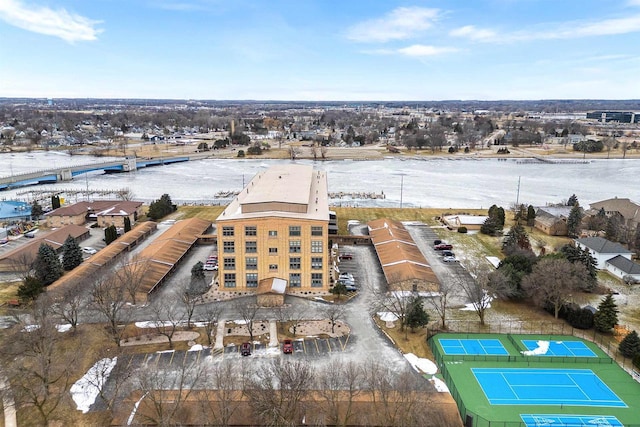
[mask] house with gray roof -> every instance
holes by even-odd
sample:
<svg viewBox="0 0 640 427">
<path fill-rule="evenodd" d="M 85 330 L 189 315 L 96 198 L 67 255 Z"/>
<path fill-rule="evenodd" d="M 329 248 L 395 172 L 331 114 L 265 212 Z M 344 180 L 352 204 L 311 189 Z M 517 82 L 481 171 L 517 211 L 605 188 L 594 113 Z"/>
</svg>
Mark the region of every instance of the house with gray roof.
<svg viewBox="0 0 640 427">
<path fill-rule="evenodd" d="M 620 255 L 618 255 L 610 259 L 605 262 L 605 269 L 615 276 L 621 279 L 625 279 L 629 278 L 634 280 L 632 281 L 640 282 L 640 264 L 639 264 Z"/>
<path fill-rule="evenodd" d="M 586 238 L 575 239 L 576 246 L 582 250 L 588 250 L 591 255 L 596 261 L 596 267 L 599 269 L 605 269 L 605 263 L 612 258 L 619 256 L 631 260 L 633 253 L 618 243 L 612 242 L 606 239 L 599 237 L 586 237 Z"/>
</svg>

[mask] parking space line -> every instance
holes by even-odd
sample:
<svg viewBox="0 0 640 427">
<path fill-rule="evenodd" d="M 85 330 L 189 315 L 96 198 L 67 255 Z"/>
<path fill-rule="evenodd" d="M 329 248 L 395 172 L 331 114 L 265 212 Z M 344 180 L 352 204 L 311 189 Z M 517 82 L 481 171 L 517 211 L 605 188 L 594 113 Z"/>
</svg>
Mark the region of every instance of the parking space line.
<svg viewBox="0 0 640 427">
<path fill-rule="evenodd" d="M 350 335 L 346 335 L 345 341 L 343 344 L 341 339 L 340 338 L 340 342 L 342 346 L 342 351 L 345 351 L 345 349 L 347 345 Z"/>
<path fill-rule="evenodd" d="M 320 354 L 320 350 L 318 344 L 318 339 L 314 339 L 314 341 L 316 348 L 317 353 Z"/>
<path fill-rule="evenodd" d="M 175 355 L 175 353 L 174 351 L 171 355 L 171 357 L 169 361 L 168 365 L 172 365 L 172 362 Z"/>
<path fill-rule="evenodd" d="M 332 352 L 331 343 L 330 339 L 325 339 L 327 343 L 329 351 L 330 354 Z"/>
<path fill-rule="evenodd" d="M 184 357 L 182 362 L 182 366 L 185 366 L 185 364 L 187 360 L 188 356 L 188 352 L 186 350 L 184 353 Z"/>
</svg>

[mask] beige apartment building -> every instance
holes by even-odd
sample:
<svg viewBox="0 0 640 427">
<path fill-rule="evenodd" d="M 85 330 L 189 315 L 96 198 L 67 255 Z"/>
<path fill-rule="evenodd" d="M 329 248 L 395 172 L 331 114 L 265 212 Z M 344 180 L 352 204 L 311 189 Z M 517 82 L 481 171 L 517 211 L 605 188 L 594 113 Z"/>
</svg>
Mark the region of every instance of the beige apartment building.
<svg viewBox="0 0 640 427">
<path fill-rule="evenodd" d="M 217 232 L 219 267 L 219 290 L 224 291 L 244 292 L 257 290 L 259 284 L 278 279 L 286 281 L 286 293 L 309 295 L 326 293 L 329 289 L 330 252 L 328 246 L 328 228 L 329 216 L 326 172 L 318 171 L 307 165 L 282 165 L 272 167 L 256 175 L 217 219 Z"/>
</svg>

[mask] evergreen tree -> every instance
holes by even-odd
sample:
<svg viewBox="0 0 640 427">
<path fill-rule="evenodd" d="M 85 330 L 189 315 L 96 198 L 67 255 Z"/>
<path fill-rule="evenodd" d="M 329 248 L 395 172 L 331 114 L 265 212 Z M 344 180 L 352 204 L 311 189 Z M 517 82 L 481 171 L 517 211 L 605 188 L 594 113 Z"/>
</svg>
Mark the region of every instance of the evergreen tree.
<svg viewBox="0 0 640 427">
<path fill-rule="evenodd" d="M 17 290 L 17 294 L 21 301 L 25 302 L 29 302 L 36 299 L 38 295 L 44 291 L 44 286 L 40 280 L 33 276 L 27 276 Z"/>
<path fill-rule="evenodd" d="M 68 271 L 73 269 L 82 263 L 83 259 L 82 251 L 80 247 L 74 238 L 70 234 L 65 241 L 62 248 L 63 254 L 63 258 L 62 263 L 64 270 Z"/>
<path fill-rule="evenodd" d="M 594 316 L 594 326 L 597 331 L 602 332 L 609 332 L 618 322 L 618 311 L 617 306 L 611 294 L 606 295 L 598 306 L 598 310 Z"/>
<path fill-rule="evenodd" d="M 497 227 L 495 222 L 492 218 L 488 217 L 481 226 L 480 231 L 483 235 L 484 234 L 492 236 L 496 235 L 497 231 Z"/>
<path fill-rule="evenodd" d="M 127 216 L 125 216 L 124 219 L 124 232 L 126 233 L 130 231 L 132 227 L 131 226 L 131 221 L 129 217 Z"/>
<path fill-rule="evenodd" d="M 571 195 L 573 196 L 570 196 L 567 202 L 567 206 L 576 206 L 578 203 L 578 199 L 576 195 L 574 194 Z"/>
<path fill-rule="evenodd" d="M 52 195 L 51 198 L 52 209 L 57 209 L 61 207 L 61 203 L 60 200 L 59 195 Z"/>
<path fill-rule="evenodd" d="M 489 218 L 492 219 L 496 229 L 496 231 L 500 231 L 504 228 L 505 220 L 505 212 L 503 208 L 498 206 L 494 204 L 489 208 L 488 213 Z"/>
<path fill-rule="evenodd" d="M 608 218 L 607 221 L 605 231 L 605 235 L 607 239 L 614 242 L 618 240 L 620 227 L 620 222 L 615 215 Z"/>
<path fill-rule="evenodd" d="M 108 245 L 117 239 L 117 231 L 116 226 L 112 225 L 104 229 L 105 237 L 105 241 L 106 245 Z"/>
<path fill-rule="evenodd" d="M 155 221 L 173 212 L 178 208 L 173 204 L 169 195 L 164 193 L 161 198 L 151 203 L 147 214 L 149 218 Z"/>
<path fill-rule="evenodd" d="M 640 249 L 640 225 L 637 225 L 636 228 L 634 236 L 633 240 L 632 238 L 631 247 L 632 247 L 637 250 Z"/>
<path fill-rule="evenodd" d="M 203 281 L 205 280 L 205 276 L 203 266 L 204 268 L 203 262 L 199 261 L 195 264 L 194 264 L 191 270 L 191 280 L 192 282 Z"/>
<path fill-rule="evenodd" d="M 504 252 L 513 253 L 516 249 L 531 250 L 531 245 L 527 234 L 523 226 L 519 224 L 515 224 L 509 231 L 505 237 L 503 243 L 502 248 Z"/>
<path fill-rule="evenodd" d="M 634 330 L 625 336 L 625 337 L 620 343 L 618 348 L 622 355 L 628 358 L 633 358 L 640 355 L 640 338 L 635 330 Z"/>
<path fill-rule="evenodd" d="M 533 226 L 534 224 L 535 219 L 536 215 L 535 208 L 531 205 L 528 206 L 527 215 L 527 225 L 529 226 Z"/>
<path fill-rule="evenodd" d="M 43 286 L 48 286 L 60 277 L 62 277 L 63 269 L 58 256 L 53 248 L 49 244 L 42 243 L 39 248 L 37 256 L 34 265 L 35 276 L 37 280 L 41 282 Z"/>
<path fill-rule="evenodd" d="M 345 284 L 341 283 L 338 283 L 331 288 L 330 291 L 332 294 L 337 295 L 337 298 L 340 299 L 341 295 L 345 295 L 348 292 Z"/>
<path fill-rule="evenodd" d="M 567 231 L 569 236 L 574 238 L 578 236 L 580 232 L 581 228 L 581 224 L 583 216 L 582 210 L 579 204 L 575 204 L 572 208 L 569 214 L 567 221 Z"/>
<path fill-rule="evenodd" d="M 37 200 L 34 200 L 31 206 L 31 218 L 35 220 L 39 219 L 43 214 L 44 212 L 42 207 L 38 202 Z"/>
<path fill-rule="evenodd" d="M 415 328 L 421 327 L 427 325 L 429 321 L 429 317 L 428 313 L 424 309 L 422 303 L 422 298 L 418 297 L 413 297 L 409 304 L 406 315 L 404 320 L 406 325 L 414 332 Z"/>
</svg>

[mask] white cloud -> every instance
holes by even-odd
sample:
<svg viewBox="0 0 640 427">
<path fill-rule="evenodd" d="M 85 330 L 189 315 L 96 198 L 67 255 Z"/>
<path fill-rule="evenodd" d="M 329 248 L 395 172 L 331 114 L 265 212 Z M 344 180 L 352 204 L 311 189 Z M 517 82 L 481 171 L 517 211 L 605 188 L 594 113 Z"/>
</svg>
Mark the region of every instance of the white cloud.
<svg viewBox="0 0 640 427">
<path fill-rule="evenodd" d="M 487 41 L 494 40 L 497 38 L 497 34 L 494 30 L 476 28 L 476 27 L 472 25 L 468 25 L 452 30 L 449 34 L 454 37 L 463 37 L 468 38 L 475 41 Z"/>
<path fill-rule="evenodd" d="M 400 7 L 395 9 L 382 18 L 373 19 L 361 22 L 353 26 L 347 30 L 347 38 L 354 41 L 361 42 L 386 42 L 392 40 L 397 40 L 410 38 L 418 34 L 431 27 L 433 23 L 438 17 L 440 13 L 438 9 L 415 7 Z"/>
<path fill-rule="evenodd" d="M 547 29 L 529 29 L 508 33 L 498 33 L 489 29 L 481 29 L 471 25 L 458 28 L 449 32 L 450 36 L 466 38 L 478 42 L 490 42 L 505 43 L 522 41 L 545 40 L 573 39 L 587 37 L 627 34 L 640 31 L 640 15 L 628 16 L 630 17 L 608 19 L 597 21 L 570 21 L 559 24 L 547 25 Z M 635 0 L 640 4 L 640 0 Z"/>
<path fill-rule="evenodd" d="M 440 47 L 428 45 L 416 44 L 405 47 L 394 49 L 377 49 L 362 51 L 362 53 L 376 55 L 400 55 L 419 58 L 420 57 L 428 57 L 435 56 L 458 51 L 458 49 L 449 47 Z"/>
<path fill-rule="evenodd" d="M 21 0 L 0 0 L 0 19 L 11 25 L 25 30 L 47 35 L 58 37 L 68 42 L 85 41 L 96 40 L 97 36 L 101 31 L 95 27 L 99 22 L 87 18 L 73 13 L 68 12 L 64 9 L 53 10 L 47 7 L 24 4 Z"/>
</svg>

